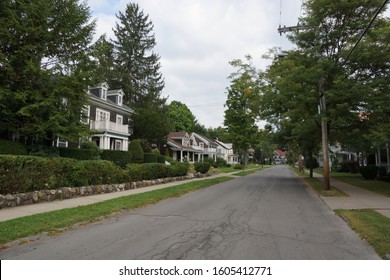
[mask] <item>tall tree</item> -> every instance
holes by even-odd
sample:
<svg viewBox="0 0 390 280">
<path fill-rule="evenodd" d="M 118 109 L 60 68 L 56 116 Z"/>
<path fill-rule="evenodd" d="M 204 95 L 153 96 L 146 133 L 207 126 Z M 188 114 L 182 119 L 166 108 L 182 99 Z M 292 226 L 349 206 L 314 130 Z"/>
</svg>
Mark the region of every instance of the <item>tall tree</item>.
<svg viewBox="0 0 390 280">
<path fill-rule="evenodd" d="M 168 105 L 169 115 L 173 128 L 174 131 L 179 131 L 194 132 L 194 129 L 197 123 L 196 118 L 190 110 L 185 104 L 178 101 L 173 101 Z"/>
<path fill-rule="evenodd" d="M 153 24 L 136 3 L 131 3 L 126 6 L 126 10 L 117 14 L 118 21 L 114 29 L 115 38 L 112 42 L 114 47 L 114 59 L 115 79 L 111 79 L 111 86 L 123 89 L 126 93 L 125 102 L 128 106 L 134 108 L 136 113 L 133 117 L 134 137 L 147 139 L 152 143 L 158 143 L 163 142 L 171 127 L 166 106 L 166 98 L 162 97 L 161 94 L 164 87 L 164 81 L 160 70 L 161 66 L 159 62 L 160 57 L 153 51 L 156 43 L 153 31 Z"/>
<path fill-rule="evenodd" d="M 76 141 L 83 134 L 87 132 L 87 128 L 80 123 L 80 112 L 87 99 L 86 92 L 89 83 L 92 66 L 89 57 L 89 50 L 95 23 L 90 21 L 90 12 L 88 6 L 75 0 L 64 1 L 58 0 L 41 0 L 33 1 L 21 0 L 15 1 L 5 0 L 0 2 L 0 115 L 1 122 L 0 129 L 5 136 L 15 135 L 19 133 L 25 136 L 27 140 L 37 139 L 44 140 L 52 140 L 58 137 Z"/>
<path fill-rule="evenodd" d="M 238 59 L 229 63 L 236 68 L 236 71 L 230 75 L 231 84 L 227 89 L 227 97 L 224 124 L 227 128 L 232 140 L 234 149 L 242 151 L 244 158 L 244 165 L 247 165 L 248 161 L 248 149 L 256 145 L 258 133 L 258 128 L 256 124 L 257 112 L 254 111 L 252 102 L 258 98 L 260 88 L 259 73 L 257 69 L 253 66 L 251 56 L 246 56 L 247 62 L 244 62 Z"/>
</svg>

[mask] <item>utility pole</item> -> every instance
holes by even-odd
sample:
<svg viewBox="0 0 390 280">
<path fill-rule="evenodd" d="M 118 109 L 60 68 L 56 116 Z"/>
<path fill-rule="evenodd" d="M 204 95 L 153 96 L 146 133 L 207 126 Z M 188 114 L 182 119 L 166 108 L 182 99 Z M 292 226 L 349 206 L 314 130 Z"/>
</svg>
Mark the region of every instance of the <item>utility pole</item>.
<svg viewBox="0 0 390 280">
<path fill-rule="evenodd" d="M 329 160 L 328 137 L 328 123 L 326 113 L 326 106 L 324 86 L 324 77 L 322 76 L 319 81 L 319 101 L 320 105 L 321 123 L 322 144 L 323 162 L 323 186 L 324 190 L 330 190 L 330 183 Z M 279 26 L 278 31 L 280 34 L 288 32 L 297 31 L 309 28 L 305 26 L 296 25 L 298 26 L 283 27 Z"/>
</svg>

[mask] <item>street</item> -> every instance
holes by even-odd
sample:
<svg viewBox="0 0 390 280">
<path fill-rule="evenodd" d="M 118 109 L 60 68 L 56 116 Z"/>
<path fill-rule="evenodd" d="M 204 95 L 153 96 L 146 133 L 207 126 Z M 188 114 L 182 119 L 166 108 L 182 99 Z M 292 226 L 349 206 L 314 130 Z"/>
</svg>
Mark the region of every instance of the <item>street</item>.
<svg viewBox="0 0 390 280">
<path fill-rule="evenodd" d="M 77 228 L 55 236 L 44 236 L 33 242 L 0 251 L 0 259 L 141 259 L 145 260 L 158 259 L 237 259 L 241 260 L 252 259 L 288 260 L 295 259 L 301 260 L 320 259 L 380 259 L 373 249 L 353 232 L 342 219 L 337 216 L 286 166 L 276 166 L 245 177 L 239 178 L 176 198 L 172 198 L 101 222 Z"/>
</svg>

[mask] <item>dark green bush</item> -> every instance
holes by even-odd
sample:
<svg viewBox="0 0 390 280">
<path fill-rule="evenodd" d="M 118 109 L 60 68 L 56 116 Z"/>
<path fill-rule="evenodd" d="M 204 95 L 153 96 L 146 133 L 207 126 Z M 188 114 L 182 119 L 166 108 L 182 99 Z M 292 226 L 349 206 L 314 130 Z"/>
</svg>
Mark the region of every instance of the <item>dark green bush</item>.
<svg viewBox="0 0 390 280">
<path fill-rule="evenodd" d="M 196 162 L 194 165 L 195 171 L 198 172 L 202 173 L 203 174 L 207 173 L 209 170 L 211 165 L 207 162 Z"/>
<path fill-rule="evenodd" d="M 160 163 L 161 163 L 165 164 L 166 158 L 165 160 L 165 156 L 161 155 L 160 154 L 157 158 L 157 162 Z"/>
<path fill-rule="evenodd" d="M 340 168 L 336 170 L 339 172 L 353 173 L 357 173 L 358 171 L 358 163 L 356 161 L 352 160 L 348 160 L 340 163 Z"/>
<path fill-rule="evenodd" d="M 376 179 L 378 175 L 379 167 L 374 165 L 369 165 L 367 166 L 363 166 L 359 168 L 359 171 L 363 177 L 367 180 L 372 180 Z"/>
<path fill-rule="evenodd" d="M 224 158 L 220 157 L 218 157 L 216 161 L 217 168 L 218 167 L 226 167 L 227 163 L 227 162 Z"/>
<path fill-rule="evenodd" d="M 156 163 L 157 161 L 157 154 L 155 153 L 144 153 L 144 163 Z"/>
<path fill-rule="evenodd" d="M 55 147 L 51 147 L 40 145 L 32 145 L 28 147 L 28 153 L 30 156 L 49 157 L 59 157 L 59 149 Z"/>
<path fill-rule="evenodd" d="M 378 178 L 382 180 L 383 179 L 387 176 L 387 171 L 385 167 L 381 166 L 380 165 L 378 172 Z"/>
<path fill-rule="evenodd" d="M 99 160 L 93 161 L 83 161 L 65 158 L 48 158 L 29 156 L 0 156 L 0 194 L 26 192 L 30 192 L 35 190 L 50 189 L 55 189 L 63 187 L 77 187 L 96 184 L 120 183 L 129 181 L 129 177 L 126 171 L 108 161 Z"/>
<path fill-rule="evenodd" d="M 95 160 L 99 159 L 99 154 L 97 150 L 93 149 L 89 149 L 69 148 L 59 148 L 59 153 L 60 157 L 70 158 L 80 160 Z"/>
<path fill-rule="evenodd" d="M 143 163 L 144 157 L 144 153 L 143 149 L 139 140 L 132 140 L 129 145 L 129 150 L 132 156 L 132 162 L 137 163 Z"/>
<path fill-rule="evenodd" d="M 188 166 L 183 163 L 177 163 L 172 165 L 168 165 L 157 163 L 147 163 L 143 164 L 132 164 L 128 165 L 127 170 L 131 181 L 135 181 L 150 180 L 169 177 L 185 176 L 188 172 Z"/>
<path fill-rule="evenodd" d="M 311 162 L 312 164 L 312 168 L 318 168 L 319 166 L 319 165 L 318 161 L 316 157 L 313 157 Z M 309 169 L 310 167 L 310 161 L 309 157 L 305 157 L 304 163 L 306 168 Z"/>
<path fill-rule="evenodd" d="M 21 143 L 0 139 L 0 154 L 17 155 L 27 155 L 27 150 L 26 146 Z"/>
<path fill-rule="evenodd" d="M 102 160 L 106 160 L 110 161 L 119 166 L 123 168 L 124 168 L 129 164 L 132 162 L 131 155 L 131 153 L 127 151 L 109 150 L 103 150 L 100 156 Z"/>
<path fill-rule="evenodd" d="M 234 164 L 234 169 L 244 169 L 244 166 L 240 164 L 236 164 L 235 166 Z"/>
</svg>

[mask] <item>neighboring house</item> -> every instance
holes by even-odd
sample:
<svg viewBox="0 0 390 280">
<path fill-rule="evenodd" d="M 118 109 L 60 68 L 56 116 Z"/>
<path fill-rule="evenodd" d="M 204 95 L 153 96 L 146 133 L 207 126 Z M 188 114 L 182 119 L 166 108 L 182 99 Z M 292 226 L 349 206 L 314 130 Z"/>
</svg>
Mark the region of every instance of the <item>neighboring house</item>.
<svg viewBox="0 0 390 280">
<path fill-rule="evenodd" d="M 239 162 L 239 158 L 237 154 L 235 154 L 233 148 L 233 144 L 229 143 L 225 143 L 217 139 L 217 140 L 213 141 L 218 145 L 217 148 L 217 157 L 220 157 L 224 159 L 229 164 L 236 164 Z"/>
<path fill-rule="evenodd" d="M 214 162 L 217 158 L 217 147 L 218 145 L 213 141 L 204 136 L 198 134 L 193 132 L 191 135 L 194 138 L 192 144 L 192 148 L 201 152 L 201 160 L 199 161 L 203 161 L 211 158 Z"/>
<path fill-rule="evenodd" d="M 273 156 L 275 164 L 285 164 L 287 163 L 286 152 L 283 151 L 279 149 L 278 149 L 274 151 L 274 155 Z"/>
<path fill-rule="evenodd" d="M 186 132 L 171 132 L 167 138 L 167 147 L 169 151 L 170 156 L 175 160 L 180 161 L 178 162 L 183 162 L 186 157 L 190 162 L 194 162 L 201 161 L 201 157 L 202 153 L 201 151 L 193 148 L 193 146 L 198 147 L 196 140 L 194 136 L 190 135 Z"/>
<path fill-rule="evenodd" d="M 82 122 L 89 124 L 90 128 L 94 133 L 92 139 L 101 149 L 112 150 L 118 150 L 127 151 L 128 149 L 129 136 L 131 135 L 131 131 L 129 127 L 129 120 L 134 111 L 130 108 L 123 104 L 123 99 L 125 94 L 122 89 L 109 90 L 109 86 L 106 82 L 96 87 L 92 88 L 91 87 L 88 93 L 90 101 L 89 105 L 85 106 Z"/>
</svg>

